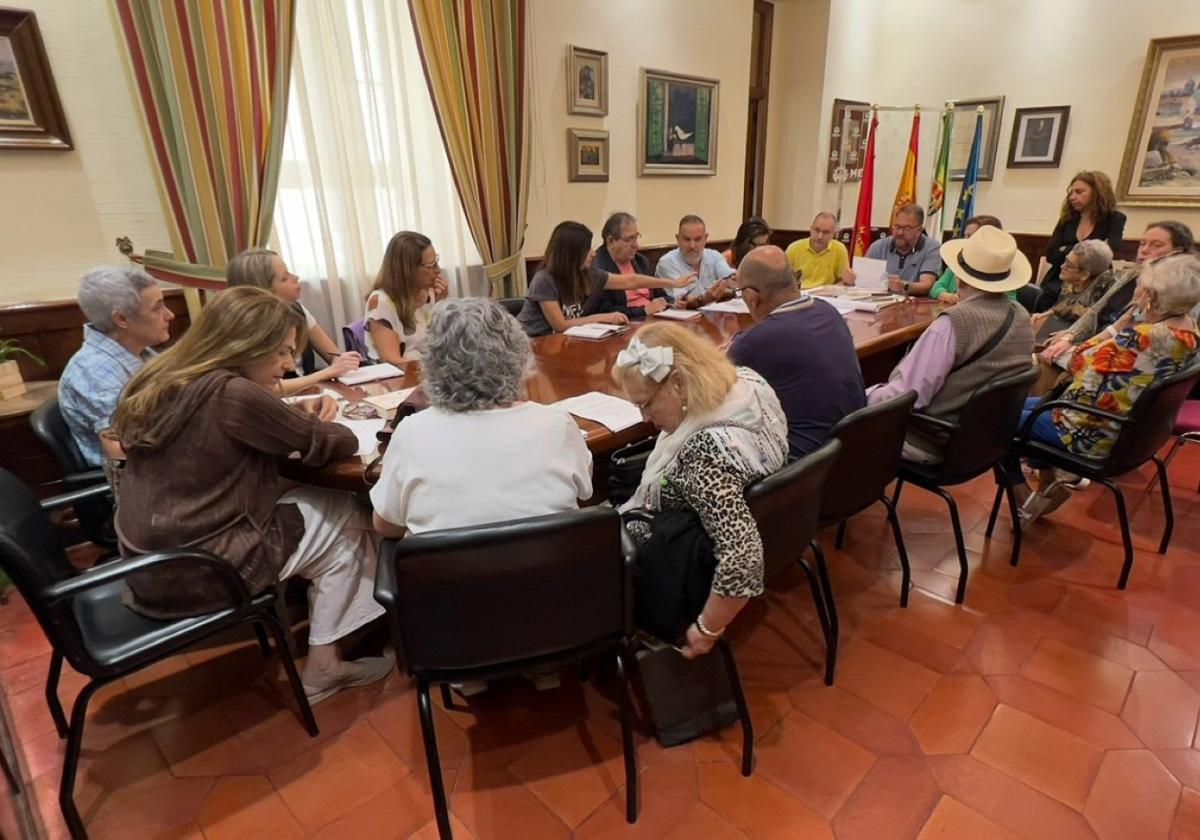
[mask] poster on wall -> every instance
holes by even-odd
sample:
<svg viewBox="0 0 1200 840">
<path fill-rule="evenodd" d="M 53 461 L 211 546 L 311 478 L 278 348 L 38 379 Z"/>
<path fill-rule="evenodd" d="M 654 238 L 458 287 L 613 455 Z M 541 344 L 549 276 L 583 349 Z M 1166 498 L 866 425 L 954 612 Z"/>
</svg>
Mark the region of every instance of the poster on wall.
<svg viewBox="0 0 1200 840">
<path fill-rule="evenodd" d="M 857 182 L 862 179 L 863 155 L 865 151 L 869 121 L 869 104 L 862 101 L 835 98 L 829 138 L 829 152 L 827 162 L 827 183 L 837 183 L 841 178 L 848 182 Z M 860 106 L 853 109 L 849 106 Z"/>
<path fill-rule="evenodd" d="M 1200 35 L 1152 39 L 1147 53 L 1118 181 L 1118 200 L 1133 205 L 1200 206 Z"/>
<path fill-rule="evenodd" d="M 30 11 L 0 8 L 0 149 L 49 149 L 68 150 L 73 148 L 64 115 L 59 101 L 35 14 Z"/>
<path fill-rule="evenodd" d="M 977 108 L 983 105 L 983 148 L 978 171 L 978 179 L 984 181 L 993 179 L 1004 100 L 1003 96 L 968 100 L 953 100 L 954 107 L 949 164 L 949 175 L 951 180 L 959 181 L 963 179 L 973 140 Z"/>
<path fill-rule="evenodd" d="M 714 175 L 716 166 L 719 84 L 717 80 L 642 68 L 641 72 L 638 151 L 640 175 Z"/>
</svg>

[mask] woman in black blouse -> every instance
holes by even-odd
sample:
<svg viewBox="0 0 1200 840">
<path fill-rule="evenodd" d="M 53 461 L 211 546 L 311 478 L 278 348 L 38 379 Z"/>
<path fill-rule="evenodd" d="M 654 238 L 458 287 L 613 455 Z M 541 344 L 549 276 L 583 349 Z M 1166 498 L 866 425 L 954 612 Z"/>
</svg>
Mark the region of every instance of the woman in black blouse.
<svg viewBox="0 0 1200 840">
<path fill-rule="evenodd" d="M 1043 293 L 1038 303 L 1038 311 L 1049 309 L 1057 302 L 1061 289 L 1060 269 L 1067 256 L 1076 244 L 1087 239 L 1098 239 L 1108 243 L 1114 254 L 1118 253 L 1123 239 L 1126 216 L 1116 208 L 1116 200 L 1111 181 L 1102 171 L 1084 171 L 1078 173 L 1072 178 L 1060 212 L 1059 220 L 1051 236 L 1045 255 L 1050 268 L 1041 284 Z"/>
</svg>

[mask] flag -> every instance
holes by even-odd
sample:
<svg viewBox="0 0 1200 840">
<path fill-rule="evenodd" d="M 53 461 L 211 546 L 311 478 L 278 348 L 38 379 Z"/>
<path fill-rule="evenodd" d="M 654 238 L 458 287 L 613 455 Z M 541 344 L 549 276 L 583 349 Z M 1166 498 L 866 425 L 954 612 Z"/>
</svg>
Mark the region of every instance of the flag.
<svg viewBox="0 0 1200 840">
<path fill-rule="evenodd" d="M 920 115 L 919 111 L 914 111 L 909 146 L 893 205 L 890 221 L 894 223 L 897 210 L 904 205 L 916 203 L 917 199 L 916 194 L 917 168 Z"/>
<path fill-rule="evenodd" d="M 871 225 L 875 136 L 878 123 L 877 116 L 872 112 L 863 164 L 863 168 L 852 240 L 851 256 L 864 256 L 871 241 Z"/>
<path fill-rule="evenodd" d="M 955 214 L 952 234 L 954 238 L 961 238 L 964 234 L 965 221 L 974 215 L 974 199 L 977 186 L 979 157 L 982 143 L 982 136 L 983 116 L 981 108 L 977 116 L 972 144 L 966 168 L 964 174 L 962 190 Z"/>
<path fill-rule="evenodd" d="M 954 110 L 947 108 L 942 116 L 940 144 L 931 187 L 928 211 L 929 223 L 927 232 L 940 240 L 943 232 L 942 224 L 946 185 L 948 177 L 950 142 Z"/>
</svg>

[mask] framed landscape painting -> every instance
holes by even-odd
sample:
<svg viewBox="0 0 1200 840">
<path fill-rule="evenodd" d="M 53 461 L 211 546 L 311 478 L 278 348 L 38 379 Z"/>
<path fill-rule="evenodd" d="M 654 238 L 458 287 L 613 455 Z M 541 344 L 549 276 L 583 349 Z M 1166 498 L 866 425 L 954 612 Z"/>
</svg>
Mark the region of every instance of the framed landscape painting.
<svg viewBox="0 0 1200 840">
<path fill-rule="evenodd" d="M 642 68 L 641 74 L 641 92 L 638 151 L 640 175 L 714 175 L 716 170 L 718 102 L 719 84 L 717 80 Z"/>
<path fill-rule="evenodd" d="M 1200 39 L 1199 35 L 1155 39 L 1150 42 L 1130 127 L 1118 183 L 1118 200 L 1125 204 L 1155 206 L 1200 206 Z"/>
<path fill-rule="evenodd" d="M 0 9 L 0 149 L 49 149 L 70 150 L 72 145 L 66 122 L 53 80 L 34 12 L 14 9 Z"/>
</svg>

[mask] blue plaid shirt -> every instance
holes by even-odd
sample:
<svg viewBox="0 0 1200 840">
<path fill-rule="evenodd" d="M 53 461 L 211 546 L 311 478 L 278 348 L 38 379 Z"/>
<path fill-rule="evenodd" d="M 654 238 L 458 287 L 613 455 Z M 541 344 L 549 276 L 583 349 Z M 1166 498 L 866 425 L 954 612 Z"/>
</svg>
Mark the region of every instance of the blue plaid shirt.
<svg viewBox="0 0 1200 840">
<path fill-rule="evenodd" d="M 146 349 L 139 358 L 113 339 L 88 324 L 84 326 L 84 345 L 70 359 L 59 382 L 58 393 L 60 409 L 85 460 L 98 468 L 103 458 L 98 433 L 109 428 L 122 390 L 127 381 L 155 354 L 153 350 Z"/>
</svg>

